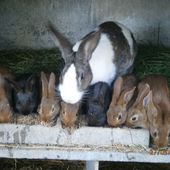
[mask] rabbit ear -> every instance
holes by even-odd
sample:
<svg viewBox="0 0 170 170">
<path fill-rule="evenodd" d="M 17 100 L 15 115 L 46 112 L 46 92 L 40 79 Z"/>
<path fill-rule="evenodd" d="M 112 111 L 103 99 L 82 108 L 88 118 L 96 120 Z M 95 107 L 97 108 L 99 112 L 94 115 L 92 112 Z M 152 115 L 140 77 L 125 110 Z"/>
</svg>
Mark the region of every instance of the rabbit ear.
<svg viewBox="0 0 170 170">
<path fill-rule="evenodd" d="M 56 45 L 60 50 L 62 54 L 62 56 L 65 61 L 65 63 L 68 63 L 72 61 L 73 59 L 73 55 L 72 46 L 70 42 L 57 30 L 51 22 L 48 22 L 47 26 L 49 30 L 53 35 L 52 37 Z"/>
<path fill-rule="evenodd" d="M 83 64 L 89 61 L 93 52 L 95 49 L 99 41 L 100 37 L 100 31 L 95 31 L 97 32 L 92 33 L 84 38 L 82 42 L 79 47 L 77 54 L 77 55 L 80 56 L 75 59 L 80 61 L 79 62 Z"/>
<path fill-rule="evenodd" d="M 42 97 L 43 97 L 47 98 L 48 96 L 48 81 L 44 72 L 41 72 L 41 76 L 42 88 Z"/>
<path fill-rule="evenodd" d="M 48 97 L 50 98 L 54 98 L 55 96 L 55 80 L 56 82 L 55 74 L 52 72 L 50 75 L 48 87 Z"/>
<path fill-rule="evenodd" d="M 143 106 L 146 107 L 147 107 L 151 104 L 153 104 L 152 97 L 152 91 L 150 91 L 143 99 Z"/>
<path fill-rule="evenodd" d="M 150 90 L 150 88 L 149 84 L 141 82 L 141 83 L 138 84 L 138 94 L 136 100 L 133 105 L 134 106 L 135 106 L 141 102 L 142 102 L 142 99 L 147 95 Z"/>
<path fill-rule="evenodd" d="M 0 100 L 4 100 L 2 99 L 6 98 L 5 85 L 5 80 L 1 75 L 0 77 Z"/>
<path fill-rule="evenodd" d="M 36 83 L 36 79 L 35 75 L 32 75 L 27 79 L 26 84 L 26 90 L 29 91 L 33 91 L 34 86 Z"/>
<path fill-rule="evenodd" d="M 116 104 L 117 101 L 120 95 L 123 84 L 123 78 L 121 77 L 119 77 L 115 80 L 114 85 L 114 90 L 113 88 L 114 92 L 113 90 L 112 102 L 110 103 Z"/>
<path fill-rule="evenodd" d="M 14 81 L 10 79 L 6 78 L 4 79 L 10 84 L 13 89 L 17 92 L 21 91 L 21 89 L 18 84 Z"/>
<path fill-rule="evenodd" d="M 147 109 L 147 113 L 149 114 L 147 114 L 149 122 L 153 122 L 153 118 L 156 117 L 158 112 L 157 113 L 157 108 L 155 106 L 153 102 L 153 94 L 151 90 L 144 98 L 143 101 L 143 106 Z"/>
<path fill-rule="evenodd" d="M 131 90 L 126 92 L 124 95 L 124 102 L 127 104 L 131 99 L 134 94 L 134 92 L 136 88 L 137 87 L 133 87 L 133 89 L 131 89 Z"/>
</svg>

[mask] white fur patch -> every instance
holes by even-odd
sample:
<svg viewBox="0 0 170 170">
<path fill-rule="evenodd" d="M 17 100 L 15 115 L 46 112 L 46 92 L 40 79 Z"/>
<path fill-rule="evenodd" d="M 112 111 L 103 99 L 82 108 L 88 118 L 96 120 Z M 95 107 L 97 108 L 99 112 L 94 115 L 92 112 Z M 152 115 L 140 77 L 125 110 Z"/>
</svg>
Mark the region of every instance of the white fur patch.
<svg viewBox="0 0 170 170">
<path fill-rule="evenodd" d="M 134 53 L 133 44 L 133 40 L 131 35 L 130 30 L 123 25 L 119 23 L 116 22 L 116 23 L 122 30 L 123 34 L 128 42 L 128 43 L 130 47 L 130 52 L 132 56 Z"/>
<path fill-rule="evenodd" d="M 101 36 L 100 40 L 97 47 L 96 48 L 93 53 L 89 63 L 92 71 L 93 77 L 91 84 L 93 84 L 100 81 L 107 82 L 105 83 L 111 84 L 111 83 L 115 77 L 116 73 L 116 67 L 114 63 L 113 64 L 114 58 L 114 53 L 112 45 L 109 39 L 106 34 L 102 33 Z"/>
<path fill-rule="evenodd" d="M 81 39 L 80 41 L 76 42 L 77 43 L 73 46 L 72 50 L 75 52 L 77 52 L 82 41 Z"/>
<path fill-rule="evenodd" d="M 63 79 L 63 83 L 59 85 L 59 88 L 60 94 L 62 98 L 65 102 L 73 104 L 79 102 L 83 95 L 83 92 L 78 90 L 78 87 L 76 77 L 76 72 L 74 64 L 71 64 L 64 76 Z"/>
</svg>

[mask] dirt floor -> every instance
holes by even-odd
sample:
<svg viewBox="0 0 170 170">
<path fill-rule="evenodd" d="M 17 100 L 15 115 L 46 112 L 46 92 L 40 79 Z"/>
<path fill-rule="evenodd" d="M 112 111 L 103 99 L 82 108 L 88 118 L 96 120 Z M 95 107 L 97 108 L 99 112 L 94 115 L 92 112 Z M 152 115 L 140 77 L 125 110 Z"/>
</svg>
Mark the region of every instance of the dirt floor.
<svg viewBox="0 0 170 170">
<path fill-rule="evenodd" d="M 85 164 L 84 162 L 76 161 L 68 161 L 42 160 L 28 160 L 4 159 L 0 159 L 0 170 L 84 170 Z M 108 162 L 100 162 L 100 170 L 170 170 L 170 163 L 168 164 L 156 164 L 136 163 L 132 163 Z"/>
</svg>

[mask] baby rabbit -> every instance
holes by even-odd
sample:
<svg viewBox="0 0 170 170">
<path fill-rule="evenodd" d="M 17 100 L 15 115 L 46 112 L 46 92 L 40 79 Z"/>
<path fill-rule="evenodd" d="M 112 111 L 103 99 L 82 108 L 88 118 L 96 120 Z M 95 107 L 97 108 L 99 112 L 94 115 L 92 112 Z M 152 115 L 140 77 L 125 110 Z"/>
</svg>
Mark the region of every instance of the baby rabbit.
<svg viewBox="0 0 170 170">
<path fill-rule="evenodd" d="M 41 103 L 40 104 L 38 113 L 39 113 L 40 120 L 43 124 L 46 123 L 50 125 L 54 125 L 56 123 L 57 117 L 58 115 L 59 117 L 60 106 L 58 97 L 56 95 L 55 88 L 56 78 L 54 73 L 52 71 L 51 75 L 50 73 L 49 82 L 44 72 L 41 72 L 42 91 L 42 93 Z"/>
<path fill-rule="evenodd" d="M 0 75 L 0 123 L 8 123 L 12 121 L 13 112 L 11 106 L 11 94 L 8 94 L 11 92 L 9 88 L 10 88 L 7 82 L 1 74 Z"/>
<path fill-rule="evenodd" d="M 75 126 L 78 116 L 79 111 L 80 103 L 70 104 L 71 103 L 66 103 L 63 101 L 61 101 L 61 106 L 60 117 L 62 124 L 66 127 L 71 128 L 75 127 Z"/>
<path fill-rule="evenodd" d="M 87 101 L 87 107 L 86 105 L 87 112 L 86 110 L 87 117 L 87 121 L 89 126 L 102 126 L 106 125 L 107 121 L 106 114 L 108 108 L 111 100 L 111 90 L 110 86 L 106 83 L 102 82 L 97 82 L 99 83 L 94 84 L 90 89 L 89 97 Z"/>
<path fill-rule="evenodd" d="M 149 96 L 150 96 L 149 91 L 150 91 L 150 87 L 147 83 L 141 82 L 140 82 L 137 87 L 136 91 L 134 92 L 136 93 L 132 99 L 133 101 L 131 105 L 131 106 L 128 107 L 127 113 L 126 126 L 136 128 L 138 127 L 143 128 L 149 128 L 149 124 L 147 116 L 146 104 L 147 104 L 146 102 Z"/>
<path fill-rule="evenodd" d="M 8 80 L 12 86 L 14 90 L 13 99 L 14 97 L 14 107 L 15 111 L 20 113 L 21 114 L 27 115 L 29 114 L 37 111 L 37 108 L 39 103 L 40 93 L 40 89 L 39 80 L 38 76 L 34 75 L 23 75 L 17 79 L 17 81 Z"/>
<path fill-rule="evenodd" d="M 143 100 L 139 103 L 143 107 L 139 108 L 139 112 L 134 112 L 137 113 L 128 119 L 133 119 L 137 122 L 135 126 L 139 126 L 143 125 L 143 127 L 148 128 L 153 139 L 154 143 L 157 147 L 164 147 L 168 145 L 168 137 L 170 133 L 170 97 L 169 90 L 166 78 L 162 76 L 158 75 L 150 75 L 145 78 L 141 83 L 144 87 L 144 82 L 146 88 Z M 136 100 L 132 107 L 129 111 L 135 111 L 132 110 L 136 108 L 136 104 L 137 99 Z M 139 94 L 141 93 L 140 91 L 138 96 L 142 96 Z M 149 92 L 149 88 L 150 86 L 150 90 Z"/>
<path fill-rule="evenodd" d="M 149 129 L 152 139 L 153 137 L 154 144 L 158 147 L 166 147 L 168 144 L 168 138 L 170 134 L 170 94 L 167 81 L 165 77 L 158 75 L 153 75 L 146 77 L 144 80 L 144 82 L 149 84 L 151 90 L 153 95 L 150 95 L 150 97 L 147 102 L 147 112 L 149 124 Z"/>
<path fill-rule="evenodd" d="M 125 76 L 119 77 L 115 80 L 113 90 L 113 94 L 111 103 L 107 112 L 107 121 L 110 127 L 111 126 L 116 127 L 121 125 L 126 121 L 127 113 L 127 105 L 130 100 L 132 97 L 134 93 L 136 84 L 136 77 L 132 75 L 127 75 Z"/>
</svg>

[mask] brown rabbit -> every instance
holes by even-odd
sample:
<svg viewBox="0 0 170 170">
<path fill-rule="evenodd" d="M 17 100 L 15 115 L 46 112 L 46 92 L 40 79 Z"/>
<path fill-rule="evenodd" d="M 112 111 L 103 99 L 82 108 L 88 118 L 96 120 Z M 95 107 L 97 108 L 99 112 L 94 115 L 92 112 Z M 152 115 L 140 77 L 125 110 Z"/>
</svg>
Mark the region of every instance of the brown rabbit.
<svg viewBox="0 0 170 170">
<path fill-rule="evenodd" d="M 136 119 L 136 123 L 137 125 L 141 124 L 145 125 L 144 127 L 149 129 L 152 139 L 153 137 L 154 144 L 158 147 L 163 147 L 168 145 L 168 138 L 170 131 L 170 125 L 169 127 L 170 119 L 170 99 L 169 90 L 166 78 L 162 76 L 158 75 L 149 75 L 151 76 L 147 76 L 143 81 L 142 79 L 142 83 L 145 83 L 145 85 L 149 84 L 151 90 L 146 96 L 146 92 L 141 105 L 143 105 L 143 107 L 139 109 L 141 115 L 144 114 L 140 118 L 139 113 L 136 113 L 136 117 L 132 116 L 131 119 L 137 118 Z M 133 106 L 130 110 L 132 111 L 133 107 L 136 107 L 134 104 Z M 147 122 L 148 120 L 148 123 L 144 123 L 145 121 Z"/>
<path fill-rule="evenodd" d="M 60 117 L 62 124 L 66 127 L 70 128 L 75 127 L 75 123 L 76 123 L 78 117 L 79 107 L 79 103 L 73 104 L 66 103 L 63 101 L 61 101 L 61 106 Z"/>
<path fill-rule="evenodd" d="M 122 125 L 126 120 L 127 115 L 126 110 L 127 105 L 130 100 L 132 97 L 134 93 L 136 84 L 136 80 L 135 76 L 131 75 L 125 75 L 127 76 L 118 77 L 115 82 L 114 85 L 113 94 L 111 103 L 107 112 L 107 121 L 110 127 L 111 126 L 116 127 Z"/>
<path fill-rule="evenodd" d="M 11 92 L 8 85 L 6 80 L 0 75 L 0 123 L 8 123 L 12 121 L 13 112 L 11 107 L 11 103 L 12 99 L 11 98 L 11 94 L 8 93 Z"/>
<path fill-rule="evenodd" d="M 146 102 L 144 102 L 148 97 L 150 88 L 149 85 L 143 82 L 140 82 L 138 85 L 137 90 L 134 92 L 137 93 L 135 100 L 134 98 L 134 103 L 132 103 L 132 105 L 128 107 L 127 113 L 127 117 L 126 122 L 125 121 L 126 126 L 136 128 L 136 127 L 149 128 L 149 124 L 147 116 L 147 111 L 145 106 L 146 104 Z"/>
<path fill-rule="evenodd" d="M 149 123 L 149 128 L 152 139 L 153 137 L 154 144 L 158 147 L 164 147 L 168 145 L 168 139 L 170 132 L 170 94 L 167 81 L 165 77 L 158 75 L 153 75 L 146 77 L 144 80 L 144 82 L 149 84 L 151 91 L 152 89 L 152 94 L 148 103 L 147 112 Z"/>
<path fill-rule="evenodd" d="M 57 116 L 59 116 L 60 106 L 58 97 L 56 96 L 55 87 L 56 78 L 54 73 L 51 73 L 48 81 L 46 76 L 44 72 L 41 72 L 42 91 L 42 95 L 41 102 L 39 108 L 39 112 L 40 120 L 42 123 L 46 123 L 52 125 L 54 125 L 57 119 Z"/>
</svg>

